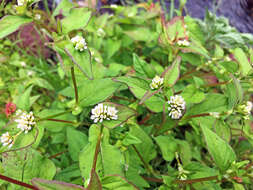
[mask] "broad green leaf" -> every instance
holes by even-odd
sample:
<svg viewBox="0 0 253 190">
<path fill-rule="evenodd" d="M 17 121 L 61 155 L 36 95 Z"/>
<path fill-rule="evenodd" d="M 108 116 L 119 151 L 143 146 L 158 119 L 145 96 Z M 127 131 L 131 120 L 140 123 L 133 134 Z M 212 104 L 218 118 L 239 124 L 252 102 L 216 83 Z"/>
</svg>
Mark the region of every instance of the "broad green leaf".
<svg viewBox="0 0 253 190">
<path fill-rule="evenodd" d="M 236 62 L 232 61 L 222 61 L 224 62 L 219 62 L 219 64 L 223 66 L 227 71 L 234 74 L 234 73 L 238 72 L 238 64 Z"/>
<path fill-rule="evenodd" d="M 87 25 L 91 16 L 91 12 L 86 8 L 72 8 L 70 11 L 69 15 L 62 20 L 62 32 L 65 34 L 73 30 L 82 29 Z"/>
<path fill-rule="evenodd" d="M 68 15 L 70 10 L 74 5 L 73 3 L 72 3 L 68 0 L 62 0 L 58 5 L 54 11 L 52 16 L 56 16 L 61 13 L 62 13 L 62 15 L 66 16 Z"/>
<path fill-rule="evenodd" d="M 30 149 L 25 149 L 13 152 L 10 152 L 6 153 L 4 157 L 2 157 L 2 164 L 4 171 L 4 175 L 6 175 L 17 180 L 22 181 L 26 183 L 30 183 L 30 180 L 34 178 L 52 179 L 54 176 L 56 172 L 56 168 L 53 162 L 45 157 L 43 157 L 40 153 L 33 149 L 29 148 Z"/>
<path fill-rule="evenodd" d="M 20 93 L 20 95 L 16 100 L 15 102 L 18 108 L 24 110 L 29 111 L 30 107 L 31 107 L 30 100 L 30 95 L 32 91 L 33 86 L 28 87 L 21 95 Z"/>
<path fill-rule="evenodd" d="M 204 93 L 199 89 L 197 88 L 193 85 L 188 85 L 183 91 L 181 94 L 181 95 L 188 104 L 191 103 L 198 103 L 202 102 L 205 98 L 206 97 L 205 93 Z"/>
<path fill-rule="evenodd" d="M 17 16 L 12 15 L 8 15 L 4 17 L 0 20 L 0 39 L 3 38 L 16 31 L 21 25 L 32 22 L 32 19 L 27 17 Z"/>
<path fill-rule="evenodd" d="M 128 180 L 123 177 L 119 175 L 114 175 L 112 176 L 107 176 L 102 179 L 103 189 L 106 190 L 137 190 L 140 188 L 138 188 L 133 184 L 128 181 Z"/>
<path fill-rule="evenodd" d="M 210 94 L 206 94 L 206 98 L 200 103 L 193 106 L 188 110 L 187 111 L 185 115 L 192 115 L 205 113 L 216 112 L 220 112 L 225 111 L 228 109 L 227 106 L 227 101 L 228 101 L 226 96 L 216 93 L 208 93 Z"/>
<path fill-rule="evenodd" d="M 214 129 L 217 135 L 219 136 L 225 141 L 229 143 L 229 142 L 231 139 L 231 130 L 228 124 L 222 120 L 217 120 L 214 124 Z"/>
<path fill-rule="evenodd" d="M 243 76 L 247 76 L 247 75 L 251 70 L 252 72 L 252 67 L 248 60 L 247 56 L 246 55 L 242 49 L 238 48 L 236 48 L 233 52 L 235 57 L 239 64 L 240 68 L 240 70 Z"/>
<path fill-rule="evenodd" d="M 118 119 L 116 120 L 111 120 L 109 121 L 105 120 L 103 121 L 103 125 L 108 128 L 113 128 L 119 126 L 129 119 L 130 118 L 135 115 L 136 115 L 136 111 L 126 106 L 118 104 L 107 102 L 105 102 L 104 105 L 106 105 L 114 107 L 118 110 L 117 116 L 118 114 Z"/>
<path fill-rule="evenodd" d="M 177 57 L 171 66 L 167 68 L 163 74 L 162 75 L 164 78 L 164 86 L 167 87 L 171 87 L 175 84 L 179 77 L 180 73 L 180 67 L 181 57 Z"/>
<path fill-rule="evenodd" d="M 223 172 L 225 172 L 231 165 L 236 159 L 236 156 L 234 151 L 229 144 L 222 139 L 216 134 L 212 131 L 206 127 L 203 127 L 201 124 L 201 128 L 204 135 L 206 141 L 207 147 L 218 168 Z"/>
<path fill-rule="evenodd" d="M 154 39 L 154 35 L 153 34 L 148 28 L 142 27 L 140 27 L 130 30 L 123 32 L 134 40 L 137 41 L 141 41 L 148 42 L 153 40 Z"/>
<path fill-rule="evenodd" d="M 156 154 L 155 146 L 152 140 L 149 136 L 142 128 L 137 125 L 131 125 L 130 128 L 130 133 L 131 135 L 136 137 L 142 141 L 142 143 L 138 144 L 135 145 L 138 151 L 139 151 L 143 158 L 147 163 L 154 158 L 155 158 Z"/>
<path fill-rule="evenodd" d="M 67 134 L 67 136 L 68 150 L 73 161 L 78 161 L 80 151 L 81 151 L 86 144 L 88 144 L 88 138 L 84 133 L 73 128 L 67 128 L 66 132 Z"/>
<path fill-rule="evenodd" d="M 63 182 L 62 181 L 48 180 L 36 178 L 33 178 L 31 181 L 33 185 L 39 189 L 40 190 L 84 190 L 86 189 L 81 186 L 77 185 Z"/>
<path fill-rule="evenodd" d="M 105 49 L 106 52 L 105 52 L 107 56 L 107 59 L 111 58 L 120 48 L 121 46 L 121 41 L 119 40 L 113 40 L 109 38 L 106 42 L 105 45 L 104 49 Z"/>
<path fill-rule="evenodd" d="M 153 78 L 154 77 L 156 73 L 153 67 L 145 61 L 143 60 L 135 54 L 133 54 L 133 65 L 136 72 L 136 76 L 138 76 L 142 78 L 146 77 L 151 78 Z"/>
<path fill-rule="evenodd" d="M 78 68 L 79 72 L 83 73 L 88 79 L 93 79 L 92 67 L 91 62 L 91 56 L 89 50 L 85 50 L 81 52 L 75 49 L 73 45 L 74 44 L 67 44 L 64 49 L 66 54 L 68 55 L 72 62 L 72 65 L 75 65 L 75 69 L 76 68 Z M 76 69 L 75 70 L 76 73 Z"/>
<path fill-rule="evenodd" d="M 128 146 L 132 144 L 138 144 L 142 142 L 140 139 L 134 136 L 129 133 L 128 132 L 122 142 L 124 144 L 122 145 Z"/>
<path fill-rule="evenodd" d="M 29 84 L 33 84 L 36 85 L 42 88 L 45 88 L 49 90 L 53 90 L 54 88 L 48 81 L 42 78 L 33 78 L 28 82 L 28 86 Z"/>
<path fill-rule="evenodd" d="M 103 101 L 109 97 L 112 96 L 115 91 L 121 86 L 120 83 L 118 83 L 109 78 L 105 78 L 103 79 L 97 79 L 84 81 L 83 83 L 84 84 L 79 87 L 78 88 L 79 97 L 80 101 L 80 105 L 84 107 L 92 105 L 94 105 Z"/>
<path fill-rule="evenodd" d="M 172 161 L 174 159 L 175 153 L 176 152 L 178 147 L 177 148 L 177 143 L 172 136 L 157 136 L 159 137 L 155 137 L 155 140 L 159 146 L 161 150 L 163 158 L 167 161 Z"/>
<path fill-rule="evenodd" d="M 75 118 L 76 119 L 71 113 L 66 113 L 59 116 L 55 116 L 53 115 L 55 115 L 66 112 L 65 110 L 48 109 L 44 109 L 44 110 L 37 114 L 37 116 L 41 119 L 48 118 L 49 116 L 51 119 L 63 120 L 66 121 L 75 122 Z M 47 120 L 42 120 L 44 121 L 40 121 L 40 125 L 42 126 L 46 129 L 52 132 L 58 132 L 62 130 L 63 130 L 63 128 L 73 127 L 74 124 L 69 123 L 59 122 Z M 55 117 L 51 117 L 50 117 L 50 116 L 53 116 Z"/>
<path fill-rule="evenodd" d="M 128 85 L 130 91 L 133 93 L 136 98 L 140 99 L 144 98 L 143 97 L 150 89 L 149 83 L 146 80 L 135 77 L 117 77 L 119 78 L 115 78 L 115 81 L 121 82 L 127 84 L 127 87 Z M 163 110 L 163 106 L 165 102 L 161 95 L 157 94 L 155 94 L 145 101 L 144 103 L 148 108 L 149 109 L 155 112 L 162 112 Z"/>
</svg>

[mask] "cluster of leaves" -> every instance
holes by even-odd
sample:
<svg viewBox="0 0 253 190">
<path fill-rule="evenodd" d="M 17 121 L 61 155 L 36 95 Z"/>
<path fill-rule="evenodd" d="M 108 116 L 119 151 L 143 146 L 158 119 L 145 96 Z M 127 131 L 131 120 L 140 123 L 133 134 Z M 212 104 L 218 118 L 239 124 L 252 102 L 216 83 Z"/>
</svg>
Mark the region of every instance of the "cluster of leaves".
<svg viewBox="0 0 253 190">
<path fill-rule="evenodd" d="M 244 45 L 253 37 L 233 31 L 228 25 L 208 14 L 205 22 L 200 23 L 193 18 L 177 16 L 167 22 L 159 4 L 146 3 L 130 6 L 110 6 L 114 14 L 100 14 L 91 8 L 78 6 L 67 0 L 63 0 L 53 12 L 38 11 L 32 3 L 11 11 L 0 20 L 1 56 L 0 81 L 1 103 L 2 107 L 9 101 L 15 103 L 18 109 L 33 111 L 36 119 L 36 126 L 28 133 L 17 136 L 14 145 L 9 149 L 5 146 L 1 146 L 0 179 L 1 189 L 55 189 L 120 190 L 151 189 L 167 190 L 188 189 L 209 190 L 232 189 L 251 189 L 253 176 L 253 146 L 252 115 L 246 116 L 242 108 L 251 98 L 253 79 L 252 65 L 253 55 L 252 49 Z M 35 57 L 30 55 L 7 37 L 25 23 L 31 23 L 45 41 L 44 46 L 53 50 L 52 58 Z M 115 107 L 118 111 L 118 119 L 95 124 L 90 118 L 92 108 L 100 102 Z M 187 104 L 182 117 L 176 120 L 169 117 L 167 100 L 172 96 L 181 94 Z M 12 135 L 17 132 L 15 116 L 0 115 L 1 134 L 7 131 Z M 86 39 L 88 48 L 83 51 L 76 50 L 70 39 L 78 34 Z M 152 90 L 150 84 L 155 75 L 165 79 L 160 89 Z M 178 44 L 183 40 L 189 41 L 188 45 Z M 14 5 L 8 4 L 8 11 Z"/>
</svg>

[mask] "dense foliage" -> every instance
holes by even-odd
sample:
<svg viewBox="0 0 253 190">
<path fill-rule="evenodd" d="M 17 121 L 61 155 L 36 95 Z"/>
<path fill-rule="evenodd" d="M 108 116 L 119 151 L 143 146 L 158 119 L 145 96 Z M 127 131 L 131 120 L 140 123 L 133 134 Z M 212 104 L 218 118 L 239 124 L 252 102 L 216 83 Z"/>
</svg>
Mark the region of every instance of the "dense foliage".
<svg viewBox="0 0 253 190">
<path fill-rule="evenodd" d="M 253 75 L 252 69 L 253 51 L 249 46 L 253 41 L 252 35 L 239 33 L 229 25 L 226 19 L 217 17 L 208 12 L 204 21 L 180 16 L 183 9 L 173 11 L 178 15 L 172 18 L 164 14 L 159 4 L 145 3 L 129 6 L 110 6 L 110 14 L 105 12 L 101 14 L 90 6 L 83 6 L 63 0 L 53 12 L 37 10 L 37 2 L 18 0 L 18 4 L 1 5 L 0 36 L 1 40 L 0 49 L 0 103 L 3 111 L 0 117 L 1 137 L 0 188 L 9 190 L 20 189 L 28 189 L 51 190 L 55 189 L 120 190 L 150 189 L 165 190 L 189 189 L 204 190 L 248 190 L 252 189 L 253 171 L 253 132 L 251 111 L 252 107 Z"/>
</svg>

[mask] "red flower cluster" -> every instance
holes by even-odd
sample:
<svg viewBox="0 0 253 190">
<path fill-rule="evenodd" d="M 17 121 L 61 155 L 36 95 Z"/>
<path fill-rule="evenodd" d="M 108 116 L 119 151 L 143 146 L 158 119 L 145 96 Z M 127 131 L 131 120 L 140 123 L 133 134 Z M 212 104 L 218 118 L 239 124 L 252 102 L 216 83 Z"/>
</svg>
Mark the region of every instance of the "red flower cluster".
<svg viewBox="0 0 253 190">
<path fill-rule="evenodd" d="M 10 102 L 6 104 L 5 107 L 5 111 L 6 117 L 8 117 L 13 113 L 16 111 L 16 104 L 15 104 L 11 102 Z"/>
</svg>

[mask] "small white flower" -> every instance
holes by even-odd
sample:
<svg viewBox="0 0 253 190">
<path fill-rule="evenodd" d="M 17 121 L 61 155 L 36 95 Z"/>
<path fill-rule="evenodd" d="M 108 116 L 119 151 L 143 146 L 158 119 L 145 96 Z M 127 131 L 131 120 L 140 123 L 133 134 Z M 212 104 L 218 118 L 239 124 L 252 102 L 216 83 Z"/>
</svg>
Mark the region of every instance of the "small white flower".
<svg viewBox="0 0 253 190">
<path fill-rule="evenodd" d="M 1 142 L 3 146 L 8 146 L 8 148 L 11 148 L 13 144 L 13 137 L 10 135 L 9 134 L 7 131 L 6 133 L 2 134 L 0 138 Z"/>
<path fill-rule="evenodd" d="M 161 87 L 163 85 L 164 79 L 158 76 L 155 76 L 152 80 L 151 85 L 150 83 L 150 88 L 153 89 L 157 89 Z"/>
<path fill-rule="evenodd" d="M 100 27 L 97 31 L 97 35 L 100 37 L 104 37 L 105 35 L 105 33 L 103 29 L 101 28 Z"/>
<path fill-rule="evenodd" d="M 189 40 L 188 42 L 185 38 L 184 40 L 180 40 L 176 43 L 180 46 L 189 46 L 190 45 Z"/>
<path fill-rule="evenodd" d="M 243 118 L 247 120 L 249 119 L 253 105 L 252 102 L 248 101 L 244 104 L 239 106 L 238 107 L 238 112 L 244 115 L 244 116 Z"/>
<path fill-rule="evenodd" d="M 94 123 L 100 122 L 100 123 L 104 120 L 117 120 L 118 118 L 117 112 L 118 112 L 115 107 L 111 107 L 111 106 L 104 105 L 101 103 L 99 104 L 92 109 L 91 114 L 92 112 L 91 119 L 94 120 Z"/>
<path fill-rule="evenodd" d="M 15 119 L 15 123 L 16 122 L 18 123 L 17 128 L 18 128 L 25 132 L 26 133 L 28 133 L 32 128 L 36 124 L 35 119 L 33 115 L 33 112 L 28 113 L 24 112 L 20 113 L 20 112 L 19 110 L 19 115 L 17 119 Z"/>
<path fill-rule="evenodd" d="M 115 4 L 110 5 L 111 8 L 115 8 L 119 7 Z"/>
<path fill-rule="evenodd" d="M 41 19 L 41 15 L 39 14 L 35 14 L 35 20 L 40 20 Z"/>
<path fill-rule="evenodd" d="M 220 113 L 216 112 L 210 112 L 209 115 L 215 118 L 219 118 L 220 117 Z"/>
<path fill-rule="evenodd" d="M 35 73 L 32 71 L 28 71 L 27 74 L 29 76 L 31 76 Z"/>
<path fill-rule="evenodd" d="M 26 63 L 23 61 L 21 61 L 20 64 L 22 67 L 26 67 Z"/>
<path fill-rule="evenodd" d="M 84 38 L 80 36 L 76 35 L 78 36 L 73 37 L 71 40 L 71 41 L 74 45 L 76 50 L 83 51 L 85 49 L 87 49 L 87 45 Z"/>
<path fill-rule="evenodd" d="M 24 0 L 17 0 L 18 7 L 19 6 L 23 6 L 24 5 L 26 1 Z"/>
<path fill-rule="evenodd" d="M 178 95 L 174 95 L 176 96 L 171 96 L 169 102 L 168 100 L 169 108 L 168 106 L 169 116 L 173 119 L 178 119 L 182 117 L 183 115 L 183 113 L 186 107 L 186 104 L 182 96 Z"/>
</svg>

